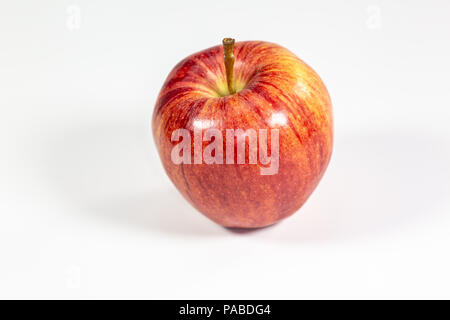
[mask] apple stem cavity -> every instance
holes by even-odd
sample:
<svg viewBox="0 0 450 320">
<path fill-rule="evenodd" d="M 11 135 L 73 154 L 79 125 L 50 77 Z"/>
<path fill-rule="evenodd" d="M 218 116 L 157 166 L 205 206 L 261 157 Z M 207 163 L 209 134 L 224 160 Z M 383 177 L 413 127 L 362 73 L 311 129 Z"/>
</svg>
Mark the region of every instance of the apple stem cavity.
<svg viewBox="0 0 450 320">
<path fill-rule="evenodd" d="M 229 38 L 224 38 L 223 40 L 224 54 L 224 58 L 226 73 L 227 84 L 229 93 L 231 95 L 236 93 L 236 91 L 234 83 L 234 64 L 235 58 L 233 54 L 233 48 L 235 43 L 235 39 Z"/>
</svg>

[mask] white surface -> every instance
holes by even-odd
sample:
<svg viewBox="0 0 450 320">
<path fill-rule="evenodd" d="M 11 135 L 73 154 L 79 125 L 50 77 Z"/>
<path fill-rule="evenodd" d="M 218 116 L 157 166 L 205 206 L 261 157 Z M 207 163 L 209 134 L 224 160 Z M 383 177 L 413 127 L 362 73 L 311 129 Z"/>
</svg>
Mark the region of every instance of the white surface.
<svg viewBox="0 0 450 320">
<path fill-rule="evenodd" d="M 228 2 L 196 1 L 163 2 L 141 1 L 2 1 L 0 11 L 0 298 L 450 298 L 450 128 L 449 56 L 450 5 L 449 1 L 347 1 L 345 5 L 333 1 L 308 3 L 277 1 Z M 150 119 L 156 96 L 167 74 L 177 62 L 189 54 L 220 43 L 223 36 L 232 36 L 239 40 L 264 40 L 279 43 L 297 54 L 320 74 L 332 95 L 335 120 L 335 151 L 326 175 L 306 205 L 292 217 L 275 226 L 250 233 L 233 233 L 212 223 L 184 202 L 164 173 L 150 135 Z"/>
</svg>

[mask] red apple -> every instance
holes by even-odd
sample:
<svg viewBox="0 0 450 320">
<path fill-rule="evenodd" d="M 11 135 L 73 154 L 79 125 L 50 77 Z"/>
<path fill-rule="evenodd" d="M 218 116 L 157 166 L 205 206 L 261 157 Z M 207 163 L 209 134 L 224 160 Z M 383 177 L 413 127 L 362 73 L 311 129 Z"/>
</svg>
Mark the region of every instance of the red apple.
<svg viewBox="0 0 450 320">
<path fill-rule="evenodd" d="M 160 91 L 154 110 L 152 124 L 154 139 L 165 170 L 173 183 L 187 200 L 204 215 L 222 226 L 242 228 L 255 228 L 271 225 L 291 215 L 303 205 L 323 176 L 331 157 L 333 138 L 332 108 L 328 92 L 320 78 L 310 67 L 288 50 L 276 44 L 259 41 L 237 42 L 233 49 L 234 39 L 224 39 L 224 45 L 213 47 L 187 57 L 174 67 Z M 263 139 L 266 132 L 267 141 Z"/>
</svg>

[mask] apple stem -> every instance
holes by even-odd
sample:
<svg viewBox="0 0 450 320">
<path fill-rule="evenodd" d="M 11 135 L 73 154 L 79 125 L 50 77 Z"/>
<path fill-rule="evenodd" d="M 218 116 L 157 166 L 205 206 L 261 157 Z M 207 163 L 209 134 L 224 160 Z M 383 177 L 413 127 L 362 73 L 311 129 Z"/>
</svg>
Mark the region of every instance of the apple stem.
<svg viewBox="0 0 450 320">
<path fill-rule="evenodd" d="M 229 94 L 233 94 L 236 93 L 235 87 L 234 84 L 234 70 L 233 70 L 235 58 L 233 54 L 233 49 L 235 42 L 235 40 L 231 38 L 224 38 L 223 40 L 224 54 L 224 58 L 226 73 L 227 83 Z"/>
</svg>

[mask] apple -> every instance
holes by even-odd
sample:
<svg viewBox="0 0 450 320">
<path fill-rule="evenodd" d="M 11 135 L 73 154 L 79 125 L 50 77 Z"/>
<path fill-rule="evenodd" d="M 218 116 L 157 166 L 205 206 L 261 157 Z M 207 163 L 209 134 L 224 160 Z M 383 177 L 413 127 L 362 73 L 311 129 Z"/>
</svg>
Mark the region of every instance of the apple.
<svg viewBox="0 0 450 320">
<path fill-rule="evenodd" d="M 273 224 L 291 215 L 303 205 L 320 181 L 328 165 L 332 153 L 333 135 L 332 104 L 327 89 L 315 71 L 291 52 L 277 44 L 259 41 L 234 42 L 234 39 L 226 38 L 221 45 L 198 52 L 186 58 L 176 65 L 167 78 L 158 96 L 152 119 L 153 136 L 164 168 L 170 179 L 185 198 L 204 215 L 222 226 L 236 228 L 258 228 Z"/>
</svg>

